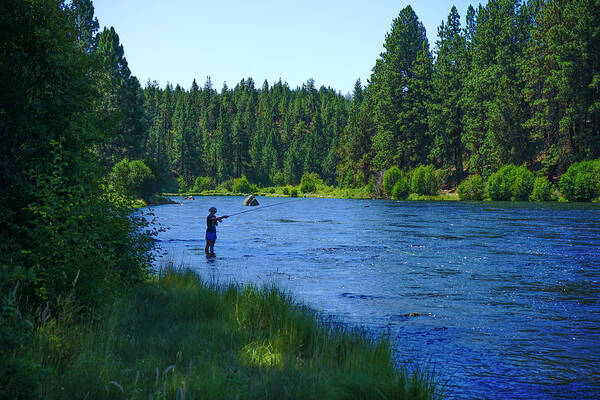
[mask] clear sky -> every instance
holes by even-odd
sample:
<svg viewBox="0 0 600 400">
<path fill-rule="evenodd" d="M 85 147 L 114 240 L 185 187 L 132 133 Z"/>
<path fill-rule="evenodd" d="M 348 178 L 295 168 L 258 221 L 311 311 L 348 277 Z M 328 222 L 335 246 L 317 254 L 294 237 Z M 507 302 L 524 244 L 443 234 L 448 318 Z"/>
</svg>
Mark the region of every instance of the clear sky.
<svg viewBox="0 0 600 400">
<path fill-rule="evenodd" d="M 148 79 L 155 80 L 162 86 L 169 82 L 189 88 L 194 77 L 201 87 L 207 76 L 211 76 L 213 87 L 220 91 L 225 80 L 230 88 L 243 78 L 252 77 L 259 88 L 266 78 L 271 85 L 280 78 L 294 88 L 312 77 L 318 86 L 329 86 L 345 94 L 351 92 L 357 77 L 366 84 L 376 59 L 383 50 L 383 43 L 394 19 L 403 7 L 410 4 L 425 27 L 432 49 L 435 43 L 438 25 L 447 18 L 452 5 L 456 5 L 463 22 L 469 4 L 478 5 L 479 1 L 459 0 L 418 0 L 412 1 L 370 0 L 211 0 L 95 0 L 94 5 L 100 28 L 114 26 L 125 49 L 125 55 L 132 73 L 138 77 L 144 87 Z"/>
</svg>

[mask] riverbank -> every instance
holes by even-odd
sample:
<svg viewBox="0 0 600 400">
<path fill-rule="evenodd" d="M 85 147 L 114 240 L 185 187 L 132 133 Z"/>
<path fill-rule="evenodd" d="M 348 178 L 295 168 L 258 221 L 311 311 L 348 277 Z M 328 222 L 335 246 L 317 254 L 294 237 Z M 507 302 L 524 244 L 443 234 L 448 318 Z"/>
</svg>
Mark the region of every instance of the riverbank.
<svg viewBox="0 0 600 400">
<path fill-rule="evenodd" d="M 68 304 L 52 321 L 47 321 L 39 328 L 28 356 L 41 362 L 35 393 L 38 397 L 60 399 L 83 398 L 159 398 L 320 399 L 371 398 L 426 399 L 439 398 L 438 390 L 428 374 L 408 372 L 405 368 L 395 368 L 388 341 L 384 338 L 373 342 L 364 332 L 325 320 L 313 311 L 295 302 L 292 298 L 273 287 L 262 289 L 232 285 L 220 286 L 204 282 L 193 273 L 167 268 L 149 282 L 135 288 L 125 297 L 118 299 L 93 322 L 74 322 Z"/>
<path fill-rule="evenodd" d="M 287 186 L 282 187 L 260 188 L 252 194 L 259 196 L 270 197 L 289 197 L 312 198 L 352 199 L 373 200 L 378 198 L 364 188 L 359 188 L 355 189 L 351 188 L 333 188 L 321 191 L 302 193 L 298 188 Z M 456 201 L 460 200 L 456 191 L 441 191 L 438 195 L 430 196 L 411 193 L 406 200 L 413 201 Z M 250 193 L 240 193 L 228 191 L 209 190 L 198 192 L 166 193 L 161 193 L 163 197 L 176 196 L 246 196 Z"/>
</svg>

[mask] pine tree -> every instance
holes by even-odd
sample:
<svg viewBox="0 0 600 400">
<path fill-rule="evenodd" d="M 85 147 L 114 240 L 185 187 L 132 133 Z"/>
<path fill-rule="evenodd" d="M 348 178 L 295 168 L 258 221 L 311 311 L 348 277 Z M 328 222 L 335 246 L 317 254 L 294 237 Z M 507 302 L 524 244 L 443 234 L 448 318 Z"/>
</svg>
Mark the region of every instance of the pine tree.
<svg viewBox="0 0 600 400">
<path fill-rule="evenodd" d="M 532 109 L 532 114 L 527 124 L 540 153 L 540 159 L 545 171 L 549 176 L 563 173 L 571 162 L 600 156 L 600 2 L 591 0 L 578 1 L 558 0 L 542 3 L 523 64 L 526 81 L 526 98 Z"/>
<path fill-rule="evenodd" d="M 377 128 L 377 132 L 373 138 L 374 166 L 379 169 L 387 169 L 393 164 L 399 162 L 398 145 L 403 133 L 398 122 L 398 116 L 402 113 L 410 112 L 404 106 L 404 99 L 410 94 L 409 87 L 410 78 L 414 78 L 414 66 L 419 54 L 423 54 L 424 48 L 428 49 L 426 34 L 423 26 L 410 6 L 406 6 L 393 22 L 391 30 L 386 36 L 384 46 L 385 50 L 377 61 L 372 75 L 370 88 L 374 106 L 374 118 Z"/>
<path fill-rule="evenodd" d="M 463 146 L 461 140 L 464 129 L 462 123 L 464 111 L 460 102 L 464 83 L 464 77 L 467 72 L 467 43 L 460 27 L 460 18 L 456 7 L 452 7 L 446 23 L 442 22 L 438 30 L 437 54 L 432 79 L 432 100 L 428 108 L 429 122 L 429 129 L 433 138 L 433 145 L 429 157 L 437 166 L 454 169 L 456 179 L 461 180 L 463 172 Z"/>
</svg>

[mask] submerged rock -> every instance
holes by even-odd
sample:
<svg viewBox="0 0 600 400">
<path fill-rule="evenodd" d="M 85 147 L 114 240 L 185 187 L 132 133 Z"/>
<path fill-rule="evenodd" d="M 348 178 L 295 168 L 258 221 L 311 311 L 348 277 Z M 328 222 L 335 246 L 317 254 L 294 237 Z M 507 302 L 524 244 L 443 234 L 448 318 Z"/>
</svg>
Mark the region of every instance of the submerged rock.
<svg viewBox="0 0 600 400">
<path fill-rule="evenodd" d="M 259 203 L 254 196 L 255 195 L 250 195 L 244 200 L 243 205 L 246 206 L 258 206 L 259 204 Z"/>
<path fill-rule="evenodd" d="M 188 196 L 183 199 L 185 200 L 195 200 L 193 196 Z"/>
</svg>

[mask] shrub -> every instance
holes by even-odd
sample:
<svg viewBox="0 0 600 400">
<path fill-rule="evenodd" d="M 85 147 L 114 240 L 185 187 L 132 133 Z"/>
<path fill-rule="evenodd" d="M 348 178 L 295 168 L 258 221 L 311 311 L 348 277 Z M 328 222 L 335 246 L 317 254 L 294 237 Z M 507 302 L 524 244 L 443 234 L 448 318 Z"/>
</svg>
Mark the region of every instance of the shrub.
<svg viewBox="0 0 600 400">
<path fill-rule="evenodd" d="M 534 182 L 533 189 L 530 199 L 533 201 L 549 201 L 553 200 L 554 185 L 545 177 L 537 177 Z"/>
<path fill-rule="evenodd" d="M 183 176 L 179 176 L 177 179 L 178 192 L 181 193 L 183 193 L 188 191 L 188 186 Z"/>
<path fill-rule="evenodd" d="M 393 196 L 392 193 L 394 187 L 396 183 L 403 175 L 402 171 L 396 166 L 392 166 L 384 173 L 383 182 L 383 188 L 385 193 Z"/>
<path fill-rule="evenodd" d="M 288 195 L 290 194 L 290 191 L 288 187 L 287 186 L 283 188 L 282 193 L 287 196 Z"/>
<path fill-rule="evenodd" d="M 410 186 L 408 180 L 405 176 L 401 176 L 396 182 L 392 189 L 391 194 L 393 199 L 399 200 L 406 199 L 410 193 Z"/>
<path fill-rule="evenodd" d="M 570 201 L 592 201 L 600 195 L 600 159 L 593 161 L 587 161 L 575 163 L 571 165 L 565 174 L 564 173 L 559 182 L 559 187 L 562 194 Z"/>
<path fill-rule="evenodd" d="M 217 188 L 218 191 L 221 192 L 232 192 L 233 190 L 233 181 L 234 180 L 230 179 L 220 183 Z"/>
<path fill-rule="evenodd" d="M 490 198 L 495 201 L 507 201 L 511 199 L 512 195 L 512 184 L 514 173 L 516 166 L 510 164 L 501 168 L 496 172 L 490 175 L 487 185 L 487 193 Z"/>
<path fill-rule="evenodd" d="M 495 201 L 507 201 L 511 200 L 526 201 L 533 191 L 534 177 L 532 173 L 524 166 L 517 167 L 512 164 L 508 164 L 491 175 L 488 181 L 487 188 L 488 196 Z"/>
<path fill-rule="evenodd" d="M 143 161 L 139 160 L 128 161 L 127 159 L 123 159 L 113 167 L 109 176 L 109 180 L 112 186 L 126 194 L 136 197 L 147 197 L 152 194 L 155 183 L 155 177 L 149 167 L 147 167 Z"/>
<path fill-rule="evenodd" d="M 293 188 L 290 192 L 290 196 L 293 197 L 298 197 L 298 193 L 297 189 Z"/>
<path fill-rule="evenodd" d="M 192 191 L 195 192 L 201 192 L 205 190 L 209 190 L 213 188 L 213 182 L 212 178 L 208 177 L 197 177 L 193 186 Z"/>
<path fill-rule="evenodd" d="M 532 193 L 534 184 L 534 177 L 533 173 L 523 166 L 517 167 L 514 172 L 514 176 L 512 184 L 512 195 L 514 200 L 519 201 L 527 201 Z"/>
<path fill-rule="evenodd" d="M 286 184 L 285 179 L 285 177 L 282 171 L 276 171 L 272 177 L 271 179 L 273 183 L 277 186 L 282 186 Z"/>
<path fill-rule="evenodd" d="M 411 191 L 420 195 L 434 195 L 438 193 L 440 185 L 440 182 L 433 165 L 429 165 L 425 166 L 420 166 L 416 168 L 412 171 L 411 180 Z"/>
<path fill-rule="evenodd" d="M 233 192 L 238 193 L 243 193 L 245 194 L 253 192 L 253 187 L 248 180 L 244 174 L 242 177 L 233 179 Z"/>
<path fill-rule="evenodd" d="M 304 173 L 302 176 L 300 186 L 300 191 L 303 193 L 315 192 L 317 189 L 317 185 L 323 184 L 322 180 L 317 173 Z"/>
<path fill-rule="evenodd" d="M 472 175 L 459 184 L 457 191 L 461 200 L 467 200 L 480 201 L 485 198 L 485 182 L 480 175 Z"/>
</svg>

